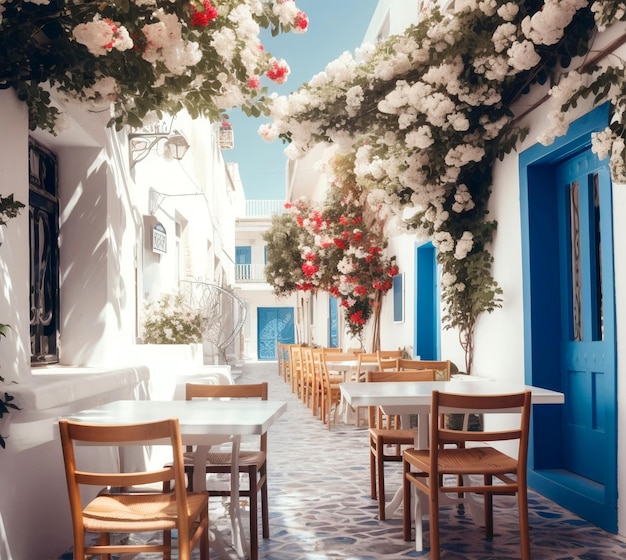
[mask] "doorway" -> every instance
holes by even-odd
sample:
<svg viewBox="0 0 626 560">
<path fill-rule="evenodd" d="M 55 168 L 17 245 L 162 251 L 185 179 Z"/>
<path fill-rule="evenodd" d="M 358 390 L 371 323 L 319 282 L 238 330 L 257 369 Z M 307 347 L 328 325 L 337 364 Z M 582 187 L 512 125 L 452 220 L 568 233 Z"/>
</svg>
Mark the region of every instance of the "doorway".
<svg viewBox="0 0 626 560">
<path fill-rule="evenodd" d="M 291 307 L 259 307 L 257 310 L 257 323 L 258 327 L 257 340 L 257 354 L 259 360 L 277 360 L 277 343 L 288 344 L 292 344 L 295 342 L 294 331 L 294 309 Z"/>
<path fill-rule="evenodd" d="M 607 160 L 600 161 L 591 150 L 591 133 L 604 129 L 608 122 L 608 104 L 596 109 L 573 123 L 568 134 L 549 147 L 535 145 L 520 155 L 520 174 L 524 284 L 525 358 L 527 383 L 558 390 L 565 394 L 565 404 L 561 406 L 536 407 L 533 413 L 533 429 L 529 461 L 529 485 L 584 518 L 610 532 L 617 533 L 617 405 L 615 307 L 614 292 L 611 183 Z"/>
</svg>

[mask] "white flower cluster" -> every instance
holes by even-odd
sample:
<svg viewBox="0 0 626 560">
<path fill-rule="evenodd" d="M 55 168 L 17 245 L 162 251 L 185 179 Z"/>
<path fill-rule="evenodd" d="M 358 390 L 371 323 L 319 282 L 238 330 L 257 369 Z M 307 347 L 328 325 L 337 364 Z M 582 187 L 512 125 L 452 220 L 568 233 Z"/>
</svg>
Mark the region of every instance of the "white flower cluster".
<svg viewBox="0 0 626 560">
<path fill-rule="evenodd" d="M 609 164 L 613 180 L 617 183 L 626 184 L 626 145 L 623 137 L 617 137 L 613 142 L 610 160 Z"/>
<path fill-rule="evenodd" d="M 155 16 L 159 19 L 159 23 L 147 24 L 141 29 L 147 40 L 147 46 L 142 56 L 146 60 L 154 64 L 158 61 L 162 61 L 171 73 L 179 75 L 184 73 L 188 68 L 198 63 L 202 56 L 198 43 L 184 40 L 181 34 L 183 26 L 175 14 L 167 14 L 161 9 L 156 11 Z"/>
<path fill-rule="evenodd" d="M 133 43 L 126 28 L 108 19 L 102 19 L 99 15 L 95 15 L 93 21 L 77 25 L 73 30 L 72 34 L 76 41 L 86 46 L 91 54 L 95 56 L 100 56 L 105 55 L 114 48 L 120 51 L 124 51 L 133 48 Z"/>
<path fill-rule="evenodd" d="M 452 211 L 459 213 L 465 211 L 471 210 L 475 207 L 475 203 L 473 202 L 471 194 L 465 184 L 459 184 L 456 189 L 454 196 L 455 201 L 452 207 Z"/>
<path fill-rule="evenodd" d="M 597 0 L 591 5 L 591 10 L 594 14 L 594 18 L 599 31 L 604 31 L 609 23 L 616 21 L 623 21 L 626 15 L 626 3 L 613 0 Z"/>
<path fill-rule="evenodd" d="M 534 43 L 538 45 L 552 45 L 557 43 L 562 37 L 565 29 L 571 22 L 577 10 L 585 8 L 589 5 L 587 0 L 545 0 L 543 8 L 535 13 L 532 17 L 527 17 L 521 22 L 523 34 Z"/>
<path fill-rule="evenodd" d="M 165 294 L 159 301 L 146 305 L 144 314 L 143 327 L 143 337 L 145 343 L 160 344 L 181 344 L 198 343 L 202 341 L 203 335 L 208 323 L 208 318 L 199 310 L 190 309 L 184 302 L 183 293 Z"/>
<path fill-rule="evenodd" d="M 473 234 L 468 231 L 464 231 L 460 239 L 456 243 L 454 255 L 457 260 L 462 260 L 469 254 L 473 247 L 474 242 L 473 239 Z"/>
</svg>

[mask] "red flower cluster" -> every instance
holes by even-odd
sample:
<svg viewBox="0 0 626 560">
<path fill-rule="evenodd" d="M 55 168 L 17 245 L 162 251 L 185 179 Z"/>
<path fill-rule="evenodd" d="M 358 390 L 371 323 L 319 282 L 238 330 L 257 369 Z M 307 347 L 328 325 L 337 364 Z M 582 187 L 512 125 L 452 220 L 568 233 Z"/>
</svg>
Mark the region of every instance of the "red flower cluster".
<svg viewBox="0 0 626 560">
<path fill-rule="evenodd" d="M 294 22 L 294 31 L 297 33 L 304 33 L 308 29 L 309 21 L 308 17 L 304 11 L 298 11 L 295 17 Z"/>
<path fill-rule="evenodd" d="M 313 276 L 318 272 L 319 268 L 315 263 L 307 260 L 306 262 L 302 264 L 302 268 L 301 266 L 303 272 L 307 278 L 311 278 Z"/>
<path fill-rule="evenodd" d="M 216 8 L 212 6 L 210 0 L 203 0 L 203 4 L 204 10 L 200 12 L 192 2 L 191 7 L 192 14 L 191 21 L 191 25 L 198 27 L 206 27 L 210 22 L 214 20 L 218 17 L 218 13 Z"/>
<path fill-rule="evenodd" d="M 286 80 L 290 72 L 289 66 L 287 64 L 284 60 L 279 61 L 274 59 L 272 62 L 272 67 L 266 72 L 266 76 L 273 81 L 279 85 L 283 84 Z"/>
<path fill-rule="evenodd" d="M 359 310 L 351 315 L 350 318 L 350 322 L 351 322 L 357 325 L 363 325 L 367 322 L 363 315 L 363 311 Z"/>
<path fill-rule="evenodd" d="M 248 79 L 246 83 L 246 84 L 248 88 L 255 90 L 260 88 L 260 80 L 257 76 L 253 76 L 249 78 Z"/>
</svg>

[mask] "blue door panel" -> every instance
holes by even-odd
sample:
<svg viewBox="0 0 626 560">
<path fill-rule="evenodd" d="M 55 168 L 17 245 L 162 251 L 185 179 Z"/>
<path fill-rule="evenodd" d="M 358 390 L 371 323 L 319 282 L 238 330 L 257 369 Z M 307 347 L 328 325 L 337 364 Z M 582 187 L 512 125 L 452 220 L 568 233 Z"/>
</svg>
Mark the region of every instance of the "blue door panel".
<svg viewBox="0 0 626 560">
<path fill-rule="evenodd" d="M 257 350 L 259 360 L 277 360 L 276 350 L 277 343 L 290 344 L 294 343 L 294 311 L 292 307 L 259 307 L 257 310 L 257 323 L 258 327 L 257 340 L 258 347 Z"/>
<path fill-rule="evenodd" d="M 332 348 L 339 348 L 339 320 L 338 303 L 338 299 L 334 297 L 329 297 L 329 336 L 328 346 Z"/>
<path fill-rule="evenodd" d="M 428 243 L 416 248 L 416 267 L 415 276 L 416 280 L 415 293 L 415 335 L 414 354 L 424 360 L 437 360 L 439 355 L 439 329 L 437 281 L 436 255 L 433 243 Z"/>
</svg>

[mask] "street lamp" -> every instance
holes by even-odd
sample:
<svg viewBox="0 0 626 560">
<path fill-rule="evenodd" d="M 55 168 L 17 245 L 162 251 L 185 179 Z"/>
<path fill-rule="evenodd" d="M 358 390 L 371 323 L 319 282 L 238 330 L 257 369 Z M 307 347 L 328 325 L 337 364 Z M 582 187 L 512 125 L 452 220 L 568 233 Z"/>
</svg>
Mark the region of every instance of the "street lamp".
<svg viewBox="0 0 626 560">
<path fill-rule="evenodd" d="M 159 155 L 178 160 L 182 160 L 190 147 L 184 135 L 177 130 L 169 132 L 129 133 L 130 165 L 131 169 L 139 162 L 146 158 L 152 149 L 156 148 L 158 153 L 160 143 L 162 146 L 162 151 Z"/>
</svg>

